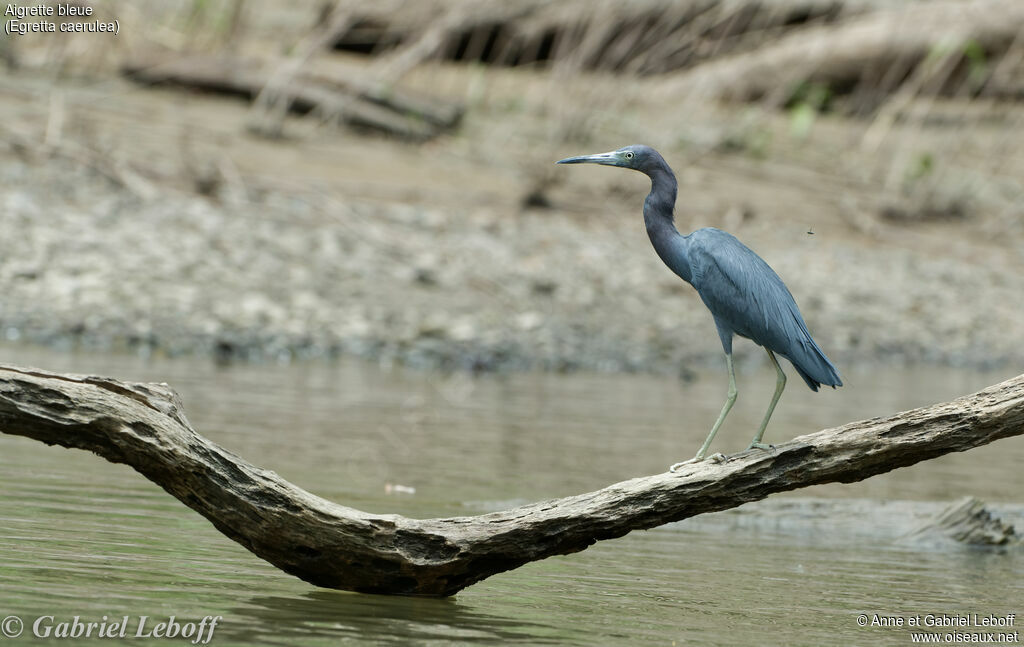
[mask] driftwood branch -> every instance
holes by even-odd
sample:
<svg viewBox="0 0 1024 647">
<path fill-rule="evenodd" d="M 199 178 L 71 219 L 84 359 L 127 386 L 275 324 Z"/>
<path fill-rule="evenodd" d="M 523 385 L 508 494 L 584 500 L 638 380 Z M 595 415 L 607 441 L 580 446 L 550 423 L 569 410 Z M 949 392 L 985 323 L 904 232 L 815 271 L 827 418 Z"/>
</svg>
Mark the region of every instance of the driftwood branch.
<svg viewBox="0 0 1024 647">
<path fill-rule="evenodd" d="M 954 401 L 809 434 L 777 446 L 774 451 L 745 451 L 720 464 L 706 462 L 674 474 L 665 473 L 617 483 L 598 491 L 473 517 L 422 520 L 363 512 L 324 500 L 246 461 L 197 434 L 186 419 L 177 396 L 167 385 L 128 383 L 106 378 L 60 374 L 0 365 L 0 432 L 29 437 L 48 444 L 89 450 L 113 462 L 127 464 L 211 521 L 218 530 L 284 571 L 318 586 L 366 592 L 447 596 L 489 576 L 545 557 L 581 551 L 595 542 L 700 514 L 734 507 L 779 492 L 827 482 L 852 482 L 955 451 L 962 451 L 1024 432 L 1024 375 Z"/>
<path fill-rule="evenodd" d="M 288 95 L 288 107 L 297 112 L 319 111 L 321 115 L 334 116 L 352 127 L 374 131 L 413 141 L 426 140 L 458 126 L 464 110 L 462 104 L 414 94 L 392 87 L 372 86 L 357 79 L 344 78 L 338 71 L 332 74 L 311 72 L 297 68 L 278 73 L 286 64 L 250 59 L 219 56 L 194 55 L 158 61 L 144 58 L 122 66 L 122 71 L 129 78 L 140 83 L 173 85 L 241 96 L 255 100 L 269 86 Z"/>
</svg>

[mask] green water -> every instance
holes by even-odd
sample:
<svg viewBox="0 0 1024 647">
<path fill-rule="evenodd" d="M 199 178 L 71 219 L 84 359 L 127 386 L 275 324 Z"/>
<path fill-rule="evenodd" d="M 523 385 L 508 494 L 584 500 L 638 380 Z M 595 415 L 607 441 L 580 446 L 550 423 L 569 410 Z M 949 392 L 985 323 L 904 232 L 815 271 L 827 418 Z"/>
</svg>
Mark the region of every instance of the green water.
<svg viewBox="0 0 1024 647">
<path fill-rule="evenodd" d="M 25 625 L 21 637 L 0 644 L 192 644 L 190 639 L 131 639 L 142 616 L 148 616 L 146 630 L 173 615 L 179 624 L 221 615 L 210 645 L 454 644 L 910 645 L 908 627 L 859 627 L 857 615 L 1004 614 L 1024 612 L 1024 550 L 995 552 L 907 541 L 902 537 L 954 500 L 969 494 L 988 501 L 1004 519 L 1024 525 L 1024 438 L 1018 437 L 857 483 L 812 488 L 599 544 L 582 553 L 545 560 L 489 579 L 447 600 L 396 598 L 319 590 L 280 572 L 218 533 L 210 524 L 125 466 L 108 464 L 94 455 L 0 434 L 0 619 L 15 615 Z M 471 514 L 595 489 L 633 476 L 658 472 L 693 453 L 717 414 L 726 387 L 723 373 L 701 373 L 693 383 L 649 376 L 531 375 L 467 377 L 379 369 L 359 363 L 217 367 L 210 362 L 59 353 L 7 345 L 1 348 L 3 362 L 172 384 L 182 396 L 189 419 L 201 434 L 321 496 L 361 509 L 423 517 Z M 774 442 L 826 426 L 948 399 L 1013 375 L 933 369 L 844 372 L 847 388 L 814 395 L 792 379 L 766 437 Z M 775 384 L 769 366 L 740 368 L 740 399 L 715 443 L 716 451 L 744 449 Z M 128 639 L 75 640 L 31 638 L 31 624 L 41 616 L 54 616 L 53 623 L 129 619 Z"/>
</svg>

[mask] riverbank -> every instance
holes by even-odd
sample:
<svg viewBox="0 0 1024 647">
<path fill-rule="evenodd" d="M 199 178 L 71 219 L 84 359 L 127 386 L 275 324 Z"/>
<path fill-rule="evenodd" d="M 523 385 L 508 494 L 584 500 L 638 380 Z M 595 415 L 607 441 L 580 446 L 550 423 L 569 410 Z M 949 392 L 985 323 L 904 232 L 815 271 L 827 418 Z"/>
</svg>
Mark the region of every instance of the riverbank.
<svg viewBox="0 0 1024 647">
<path fill-rule="evenodd" d="M 796 94 L 790 104 L 726 102 L 701 91 L 690 70 L 630 74 L 558 63 L 506 68 L 425 57 L 396 75 L 402 92 L 466 109 L 460 123 L 417 143 L 339 125 L 321 112 L 280 116 L 273 138 L 252 125 L 267 119 L 245 99 L 133 83 L 121 76 L 117 62 L 136 60 L 106 41 L 66 41 L 58 52 L 26 39 L 10 50 L 19 62 L 0 82 L 0 338 L 59 347 L 128 348 L 139 352 L 269 361 L 349 355 L 425 368 L 480 371 L 541 369 L 684 373 L 699 365 L 721 367 L 721 348 L 710 316 L 694 291 L 663 267 L 651 248 L 640 218 L 647 178 L 617 169 L 554 166 L 561 157 L 645 142 L 661 150 L 680 178 L 677 226 L 683 231 L 713 225 L 733 233 L 768 261 L 790 287 L 817 341 L 839 366 L 904 363 L 981 367 L 1024 364 L 1024 184 L 1024 106 L 1006 97 L 908 91 L 885 101 Z M 203 29 L 180 26 L 173 11 L 158 24 L 191 36 L 163 54 L 169 61 L 194 50 L 277 57 L 284 38 L 302 39 L 317 21 L 311 5 L 307 15 L 249 12 L 238 41 L 202 40 Z M 367 79 L 393 60 L 331 50 L 306 61 L 310 78 Z M 169 34 L 140 19 L 125 46 L 152 54 Z M 735 350 L 744 362 L 766 362 L 764 352 L 741 340 Z M 77 45 L 95 56 L 74 56 Z"/>
<path fill-rule="evenodd" d="M 273 360 L 351 355 L 427 368 L 482 370 L 524 369 L 679 372 L 692 364 L 717 364 L 721 352 L 711 319 L 694 291 L 666 270 L 651 251 L 640 220 L 643 184 L 595 172 L 583 185 L 606 179 L 628 183 L 627 213 L 612 209 L 589 216 L 555 210 L 439 210 L 425 205 L 348 201 L 322 194 L 265 192 L 256 199 L 230 204 L 165 188 L 146 199 L 73 162 L 22 163 L 9 159 L 0 165 L 4 186 L 0 215 L 0 286 L 0 330 L 5 338 L 60 347 L 129 348 L 140 352 Z M 736 232 L 768 260 L 790 286 L 820 344 L 838 363 L 919 362 L 965 366 L 989 366 L 1022 361 L 1019 295 L 1024 292 L 1021 275 L 986 260 L 950 230 L 948 255 L 842 234 L 827 226 L 758 223 L 759 215 Z M 754 345 L 740 342 L 736 352 L 761 358 Z"/>
</svg>

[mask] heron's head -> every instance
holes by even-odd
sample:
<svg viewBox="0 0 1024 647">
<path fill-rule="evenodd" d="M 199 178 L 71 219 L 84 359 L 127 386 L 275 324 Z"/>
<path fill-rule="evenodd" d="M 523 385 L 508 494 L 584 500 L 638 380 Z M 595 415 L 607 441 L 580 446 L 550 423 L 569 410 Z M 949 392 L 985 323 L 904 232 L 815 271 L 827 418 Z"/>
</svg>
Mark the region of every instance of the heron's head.
<svg viewBox="0 0 1024 647">
<path fill-rule="evenodd" d="M 632 145 L 605 153 L 572 157 L 560 160 L 556 164 L 568 164 L 591 163 L 628 168 L 649 174 L 654 170 L 661 167 L 667 168 L 667 164 L 659 153 L 651 147 L 643 145 Z"/>
</svg>

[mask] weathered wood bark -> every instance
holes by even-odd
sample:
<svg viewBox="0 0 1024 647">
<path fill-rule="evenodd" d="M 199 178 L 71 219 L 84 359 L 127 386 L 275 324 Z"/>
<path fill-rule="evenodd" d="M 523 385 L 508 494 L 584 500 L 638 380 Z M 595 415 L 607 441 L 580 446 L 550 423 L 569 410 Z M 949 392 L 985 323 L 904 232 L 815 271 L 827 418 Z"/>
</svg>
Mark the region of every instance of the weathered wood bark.
<svg viewBox="0 0 1024 647">
<path fill-rule="evenodd" d="M 1023 538 L 1014 527 L 995 516 L 988 510 L 983 502 L 974 497 L 969 496 L 949 506 L 936 518 L 930 521 L 911 533 L 910 538 L 917 539 L 938 536 L 943 536 L 968 545 L 984 547 L 999 546 L 1013 546 L 1021 543 Z"/>
<path fill-rule="evenodd" d="M 127 383 L 107 378 L 59 374 L 0 365 L 0 432 L 30 437 L 48 444 L 89 450 L 113 462 L 127 464 L 211 521 L 218 530 L 284 571 L 319 586 L 365 592 L 448 596 L 489 576 L 546 557 L 583 550 L 595 542 L 704 513 L 726 509 L 779 492 L 826 482 L 851 482 L 955 451 L 962 451 L 1024 432 L 1024 375 L 954 401 L 809 434 L 777 446 L 774 451 L 746 451 L 718 464 L 708 461 L 675 474 L 667 473 L 620 482 L 598 491 L 474 517 L 423 520 L 361 512 L 314 496 L 267 470 L 259 469 L 194 432 L 176 395 L 167 385 Z"/>
</svg>

